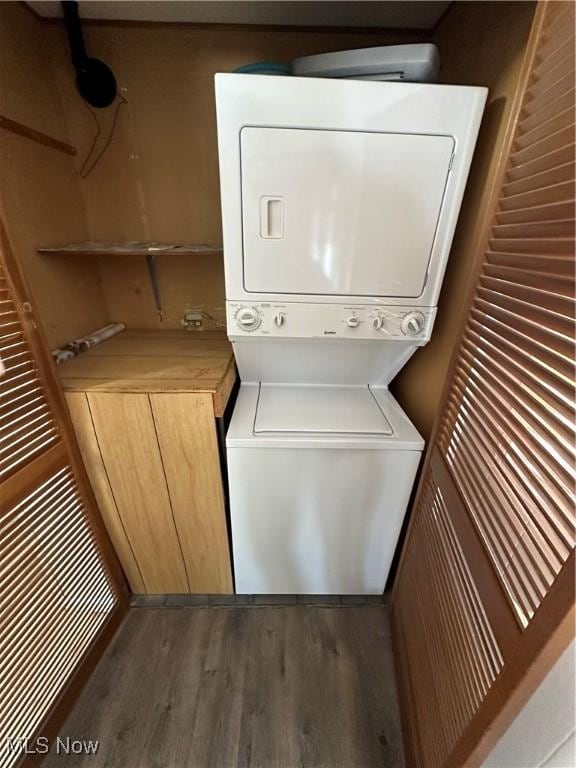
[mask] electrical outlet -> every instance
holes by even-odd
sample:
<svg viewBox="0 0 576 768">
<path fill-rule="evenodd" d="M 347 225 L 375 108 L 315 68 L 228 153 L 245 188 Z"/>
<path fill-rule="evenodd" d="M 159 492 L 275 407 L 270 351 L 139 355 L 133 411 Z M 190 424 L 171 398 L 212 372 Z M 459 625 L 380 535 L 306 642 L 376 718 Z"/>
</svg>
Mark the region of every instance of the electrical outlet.
<svg viewBox="0 0 576 768">
<path fill-rule="evenodd" d="M 203 316 L 201 312 L 195 311 L 185 311 L 181 320 L 181 324 L 186 330 L 195 331 L 204 331 L 203 322 Z"/>
</svg>

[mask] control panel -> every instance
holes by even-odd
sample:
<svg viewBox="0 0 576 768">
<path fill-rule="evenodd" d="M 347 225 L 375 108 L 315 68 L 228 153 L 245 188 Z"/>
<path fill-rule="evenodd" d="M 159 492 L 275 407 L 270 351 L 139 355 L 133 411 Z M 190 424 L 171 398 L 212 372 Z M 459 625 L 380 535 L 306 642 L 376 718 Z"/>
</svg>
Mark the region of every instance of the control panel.
<svg viewBox="0 0 576 768">
<path fill-rule="evenodd" d="M 421 344 L 426 342 L 430 336 L 437 308 L 391 307 L 293 303 L 259 303 L 227 302 L 227 328 L 229 336 L 260 336 L 295 338 L 350 338 L 380 340 L 412 340 Z"/>
</svg>

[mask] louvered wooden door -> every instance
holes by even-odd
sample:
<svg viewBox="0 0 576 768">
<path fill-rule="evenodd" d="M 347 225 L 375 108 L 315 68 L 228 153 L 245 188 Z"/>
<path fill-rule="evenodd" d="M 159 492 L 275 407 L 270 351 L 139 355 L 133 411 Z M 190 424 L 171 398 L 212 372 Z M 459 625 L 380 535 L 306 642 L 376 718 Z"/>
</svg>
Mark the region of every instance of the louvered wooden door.
<svg viewBox="0 0 576 768">
<path fill-rule="evenodd" d="M 573 634 L 575 517 L 574 510 L 574 195 L 575 171 L 574 86 L 574 4 L 552 2 L 538 6 L 505 145 L 486 218 L 483 241 L 478 244 L 478 273 L 431 446 L 428 453 L 393 594 L 392 618 L 409 765 L 422 767 L 479 765 Z"/>
<path fill-rule="evenodd" d="M 16 765 L 26 747 L 32 754 L 38 734 L 50 737 L 61 722 L 83 673 L 87 673 L 126 610 L 126 593 L 123 580 L 98 517 L 71 432 L 64 405 L 32 313 L 18 268 L 10 253 L 6 234 L 0 221 L 0 352 L 3 368 L 0 373 L 0 583 L 1 598 L 0 631 L 0 767 Z"/>
</svg>

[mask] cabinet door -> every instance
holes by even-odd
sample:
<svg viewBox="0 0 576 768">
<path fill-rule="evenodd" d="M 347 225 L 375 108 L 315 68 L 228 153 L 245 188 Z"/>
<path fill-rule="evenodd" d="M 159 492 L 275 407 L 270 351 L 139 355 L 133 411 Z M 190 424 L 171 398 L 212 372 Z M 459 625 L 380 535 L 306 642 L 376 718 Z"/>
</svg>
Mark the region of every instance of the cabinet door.
<svg viewBox="0 0 576 768">
<path fill-rule="evenodd" d="M 222 483 L 212 398 L 210 394 L 185 393 L 181 394 L 153 394 L 150 399 L 175 521 L 188 575 L 191 593 L 232 593 L 232 582 Z"/>
<path fill-rule="evenodd" d="M 103 462 L 120 516 L 130 542 L 148 593 L 186 593 L 190 590 L 175 525 L 148 394 L 87 393 L 87 397 Z"/>
<path fill-rule="evenodd" d="M 107 529 L 132 591 L 138 594 L 146 592 L 146 586 L 135 557 L 129 535 L 120 516 L 103 461 L 94 427 L 86 393 L 82 392 L 67 392 L 66 401 L 73 423 L 84 464 L 101 513 Z"/>
</svg>

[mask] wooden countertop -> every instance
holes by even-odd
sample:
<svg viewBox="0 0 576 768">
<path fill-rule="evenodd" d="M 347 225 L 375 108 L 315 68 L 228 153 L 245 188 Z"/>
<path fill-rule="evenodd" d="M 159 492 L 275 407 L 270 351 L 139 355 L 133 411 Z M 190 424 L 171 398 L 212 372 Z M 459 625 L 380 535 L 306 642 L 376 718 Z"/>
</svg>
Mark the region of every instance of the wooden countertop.
<svg viewBox="0 0 576 768">
<path fill-rule="evenodd" d="M 60 365 L 58 369 L 64 390 L 72 392 L 81 391 L 150 393 L 173 392 L 210 392 L 213 396 L 215 416 L 222 416 L 236 378 L 236 371 L 232 348 L 224 332 L 216 331 L 193 332 L 179 331 L 127 330 Z"/>
</svg>

